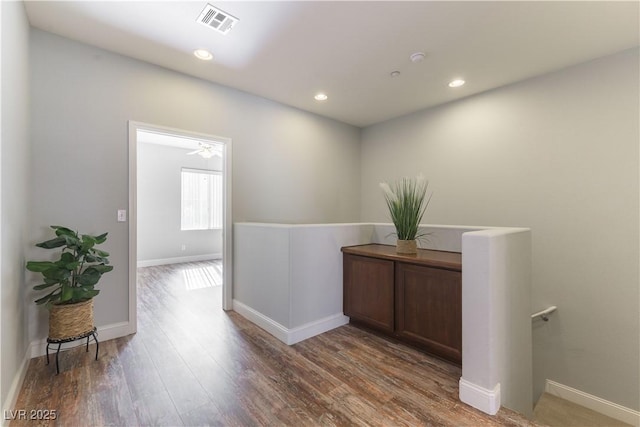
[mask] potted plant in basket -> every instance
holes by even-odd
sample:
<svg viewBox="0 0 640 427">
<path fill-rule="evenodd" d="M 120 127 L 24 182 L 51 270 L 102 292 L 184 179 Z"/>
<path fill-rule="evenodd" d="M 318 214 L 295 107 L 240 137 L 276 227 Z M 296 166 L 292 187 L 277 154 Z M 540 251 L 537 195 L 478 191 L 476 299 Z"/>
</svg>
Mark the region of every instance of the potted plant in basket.
<svg viewBox="0 0 640 427">
<path fill-rule="evenodd" d="M 397 239 L 396 252 L 403 254 L 417 254 L 417 244 L 416 240 L 424 236 L 424 233 L 419 233 L 419 225 L 430 201 L 431 196 L 427 197 L 426 195 L 428 183 L 422 175 L 418 175 L 415 179 L 405 177 L 391 185 L 381 182 L 380 187 L 382 188 L 392 221 L 395 227 Z"/>
<path fill-rule="evenodd" d="M 49 292 L 34 302 L 39 305 L 45 305 L 49 310 L 49 339 L 62 340 L 80 336 L 88 333 L 94 329 L 93 315 L 93 298 L 101 291 L 93 289 L 104 273 L 113 270 L 113 266 L 109 265 L 108 253 L 95 247 L 106 241 L 108 232 L 97 236 L 83 235 L 66 227 L 58 226 L 51 226 L 55 231 L 56 237 L 35 245 L 47 249 L 62 248 L 59 259 L 55 261 L 28 261 L 26 267 L 29 271 L 41 273 L 44 283 L 34 286 L 34 290 L 41 291 L 45 290 Z"/>
</svg>

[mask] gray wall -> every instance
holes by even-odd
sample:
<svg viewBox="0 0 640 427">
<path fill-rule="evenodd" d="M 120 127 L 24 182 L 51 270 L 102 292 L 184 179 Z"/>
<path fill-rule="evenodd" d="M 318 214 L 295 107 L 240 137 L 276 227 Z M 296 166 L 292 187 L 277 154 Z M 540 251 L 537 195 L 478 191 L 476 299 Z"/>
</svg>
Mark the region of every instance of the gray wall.
<svg viewBox="0 0 640 427">
<path fill-rule="evenodd" d="M 640 347 L 639 290 L 639 91 L 638 50 L 632 50 L 366 128 L 362 137 L 362 192 L 361 221 L 387 221 L 386 207 L 377 183 L 422 172 L 430 179 L 433 195 L 425 223 L 532 227 L 533 263 L 532 311 L 556 305 L 560 308 L 548 323 L 534 324 L 534 366 L 535 396 L 540 393 L 546 378 L 631 408 L 639 410 Z"/>
<path fill-rule="evenodd" d="M 131 120 L 231 138 L 233 154 L 233 221 L 296 222 L 349 222 L 357 220 L 359 215 L 359 129 L 254 96 L 121 56 L 37 30 L 32 30 L 32 67 L 33 216 L 34 241 L 46 238 L 48 224 L 67 224 L 87 233 L 109 231 L 109 238 L 104 248 L 111 252 L 114 271 L 105 275 L 99 286 L 102 291 L 95 304 L 96 324 L 101 326 L 128 321 L 128 224 L 116 222 L 116 210 L 128 205 L 128 134 L 127 121 Z M 29 338 L 33 340 L 46 336 L 46 314 L 30 306 Z"/>
<path fill-rule="evenodd" d="M 0 301 L 0 349 L 0 401 L 4 410 L 10 402 L 6 401 L 10 389 L 25 355 L 28 344 L 26 331 L 25 304 L 32 305 L 32 301 L 25 301 L 25 257 L 26 249 L 29 244 L 29 196 L 30 192 L 29 147 L 29 26 L 22 2 L 0 2 L 1 26 L 1 95 L 0 184 L 0 214 L 1 218 L 0 241 Z"/>
<path fill-rule="evenodd" d="M 138 147 L 137 201 L 138 261 L 143 261 L 215 254 L 222 254 L 222 230 L 181 230 L 181 172 L 183 167 L 198 169 L 222 170 L 222 158 L 215 156 L 207 160 L 197 155 L 187 155 L 190 150 L 142 142 Z M 185 250 L 181 249 L 185 244 Z"/>
</svg>

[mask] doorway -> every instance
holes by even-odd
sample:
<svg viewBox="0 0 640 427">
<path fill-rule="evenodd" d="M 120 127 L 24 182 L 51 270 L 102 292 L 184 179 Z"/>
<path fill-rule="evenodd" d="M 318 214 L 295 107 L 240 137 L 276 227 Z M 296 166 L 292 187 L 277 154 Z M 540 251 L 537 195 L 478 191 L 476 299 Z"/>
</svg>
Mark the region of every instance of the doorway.
<svg viewBox="0 0 640 427">
<path fill-rule="evenodd" d="M 211 236 L 218 235 L 221 241 L 214 250 L 221 256 L 222 274 L 222 308 L 229 311 L 232 307 L 232 271 L 231 160 L 231 139 L 227 138 L 137 122 L 129 121 L 129 128 L 129 333 L 137 332 L 137 279 L 138 255 L 140 247 L 139 232 L 142 228 L 139 223 L 139 174 L 149 172 L 140 170 L 139 157 L 150 139 L 168 149 L 177 150 L 194 164 L 198 165 L 197 160 L 207 160 L 204 164 L 212 167 L 182 167 L 177 176 L 173 173 L 175 179 L 183 181 L 182 186 L 189 185 L 189 179 L 199 178 L 205 182 L 216 183 L 221 189 L 221 194 L 216 195 L 212 192 L 212 197 L 219 197 L 218 203 L 222 205 L 221 215 L 202 215 L 190 218 L 183 214 L 184 208 L 180 208 L 181 223 L 171 225 L 172 230 L 182 230 L 181 241 L 172 243 L 174 249 L 185 255 L 189 255 L 189 249 L 201 244 L 194 240 L 185 241 L 198 233 L 187 231 L 200 227 L 211 228 Z M 155 262 L 171 262 L 171 258 L 180 261 L 181 257 L 174 254 L 164 257 L 155 252 Z M 184 256 L 183 260 L 193 260 L 198 258 Z M 152 216 L 145 216 L 145 228 L 147 223 Z M 212 257 L 208 253 L 203 259 Z M 180 204 L 180 200 L 174 202 Z"/>
</svg>

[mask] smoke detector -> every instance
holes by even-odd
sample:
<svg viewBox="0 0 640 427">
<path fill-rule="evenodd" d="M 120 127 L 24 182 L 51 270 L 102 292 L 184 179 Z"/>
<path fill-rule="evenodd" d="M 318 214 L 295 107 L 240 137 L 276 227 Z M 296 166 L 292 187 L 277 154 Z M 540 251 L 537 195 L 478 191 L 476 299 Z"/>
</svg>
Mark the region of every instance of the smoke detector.
<svg viewBox="0 0 640 427">
<path fill-rule="evenodd" d="M 198 22 L 224 35 L 228 33 L 239 19 L 209 4 L 207 4 L 197 19 Z"/>
</svg>

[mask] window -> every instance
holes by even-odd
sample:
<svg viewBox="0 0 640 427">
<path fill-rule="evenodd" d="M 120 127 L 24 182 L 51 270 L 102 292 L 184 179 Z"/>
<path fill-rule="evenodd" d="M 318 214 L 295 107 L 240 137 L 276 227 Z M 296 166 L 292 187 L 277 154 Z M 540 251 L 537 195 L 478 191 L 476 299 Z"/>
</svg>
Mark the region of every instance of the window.
<svg viewBox="0 0 640 427">
<path fill-rule="evenodd" d="M 217 229 L 222 228 L 222 177 L 220 171 L 191 169 L 183 168 L 181 175 L 182 184 L 181 209 L 181 230 L 196 230 Z"/>
</svg>

